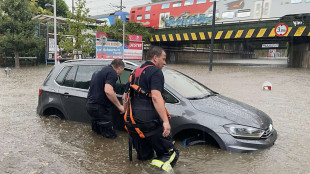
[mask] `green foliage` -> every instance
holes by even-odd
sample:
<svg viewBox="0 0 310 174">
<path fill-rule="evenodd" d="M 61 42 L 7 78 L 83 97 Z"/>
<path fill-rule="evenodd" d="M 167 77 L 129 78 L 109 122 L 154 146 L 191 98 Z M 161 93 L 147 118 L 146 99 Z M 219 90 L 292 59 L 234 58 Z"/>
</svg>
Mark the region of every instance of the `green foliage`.
<svg viewBox="0 0 310 174">
<path fill-rule="evenodd" d="M 30 7 L 34 14 L 35 15 L 45 14 L 46 15 L 53 15 L 53 7 L 45 7 L 45 3 L 46 5 L 48 3 L 53 5 L 53 0 L 30 0 Z M 67 17 L 67 13 L 69 12 L 68 7 L 64 0 L 56 0 L 56 15 L 58 16 Z"/>
<path fill-rule="evenodd" d="M 140 23 L 132 22 L 128 22 L 126 23 L 125 24 L 125 41 L 128 42 L 128 35 L 142 35 L 143 40 L 147 43 L 149 42 L 149 38 L 151 37 L 151 33 L 149 32 L 147 28 L 143 27 Z M 98 27 L 96 31 L 105 32 L 108 34 L 108 38 L 120 41 L 123 41 L 123 25 L 121 20 L 120 19 L 116 19 L 115 21 L 115 25 L 111 26 L 108 26 L 106 25 L 102 27 Z"/>
<path fill-rule="evenodd" d="M 61 48 L 69 52 L 71 52 L 75 49 L 79 50 L 77 51 L 82 51 L 83 55 L 85 55 L 90 54 L 95 52 L 95 40 L 94 35 L 91 34 L 86 32 L 90 31 L 89 24 L 91 24 L 95 22 L 95 21 L 88 18 L 87 15 L 89 13 L 89 9 L 85 8 L 86 0 L 76 0 L 76 2 L 74 14 L 68 13 L 68 15 L 69 19 L 67 21 L 68 27 L 64 33 L 63 32 L 59 33 L 60 35 L 61 40 L 59 44 Z"/>
<path fill-rule="evenodd" d="M 0 14 L 0 34 L 2 35 L 0 38 L 0 51 L 6 55 L 10 55 L 15 54 L 15 57 L 19 57 L 20 53 L 24 54 L 28 51 L 36 47 L 38 43 L 38 39 L 35 38 L 35 31 L 38 21 L 32 20 L 33 12 L 30 8 L 30 1 L 18 0 L 10 1 L 12 0 L 3 0 L 0 4 L 1 10 L 4 12 Z M 15 61 L 17 67 L 19 67 L 19 63 Z"/>
<path fill-rule="evenodd" d="M 53 0 L 31 0 L 32 8 L 36 15 L 40 14 L 53 15 L 53 7 L 45 7 L 45 3 L 46 5 L 48 3 L 53 5 Z M 69 11 L 68 7 L 64 0 L 56 0 L 56 15 L 59 16 L 64 17 L 66 18 Z"/>
<path fill-rule="evenodd" d="M 150 31 L 139 23 L 135 22 L 129 22 L 125 24 L 126 29 L 125 30 L 127 34 L 136 35 L 142 35 L 143 41 L 145 41 L 145 43 L 149 43 L 150 42 L 149 40 L 152 34 L 151 35 Z"/>
</svg>

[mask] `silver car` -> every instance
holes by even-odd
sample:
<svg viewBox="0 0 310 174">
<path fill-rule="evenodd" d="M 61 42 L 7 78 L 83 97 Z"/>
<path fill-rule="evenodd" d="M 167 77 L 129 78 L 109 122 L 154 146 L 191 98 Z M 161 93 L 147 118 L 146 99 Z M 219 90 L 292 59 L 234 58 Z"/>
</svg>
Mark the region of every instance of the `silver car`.
<svg viewBox="0 0 310 174">
<path fill-rule="evenodd" d="M 273 145 L 277 138 L 277 133 L 273 126 L 272 119 L 265 113 L 253 107 L 238 101 L 221 95 L 217 93 L 191 78 L 175 70 L 164 68 L 163 71 L 165 79 L 165 90 L 163 94 L 166 101 L 166 107 L 172 117 L 170 121 L 172 129 L 172 134 L 174 138 L 182 140 L 184 145 L 205 144 L 213 145 L 225 150 L 233 152 L 249 152 L 267 148 Z M 90 123 L 90 117 L 87 113 L 86 108 L 86 99 L 89 85 L 92 74 L 101 68 L 110 64 L 112 60 L 91 60 L 85 60 L 67 61 L 55 67 L 47 77 L 39 91 L 39 100 L 37 110 L 38 115 L 52 116 L 64 119 L 81 122 Z M 116 84 L 115 91 L 120 101 L 130 74 L 138 65 L 131 62 L 125 61 L 125 69 Z M 119 114 L 118 110 L 114 107 L 113 114 L 113 119 L 114 127 L 123 130 L 124 123 L 123 116 Z"/>
</svg>

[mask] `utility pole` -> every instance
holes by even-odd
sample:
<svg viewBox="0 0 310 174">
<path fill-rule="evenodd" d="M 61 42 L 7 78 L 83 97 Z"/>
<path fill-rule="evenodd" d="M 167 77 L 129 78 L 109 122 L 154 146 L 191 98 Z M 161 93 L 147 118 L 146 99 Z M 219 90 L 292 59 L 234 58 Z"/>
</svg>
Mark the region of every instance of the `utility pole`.
<svg viewBox="0 0 310 174">
<path fill-rule="evenodd" d="M 122 0 L 121 0 L 120 9 L 121 12 L 123 8 L 122 1 Z"/>
<path fill-rule="evenodd" d="M 262 5 L 260 6 L 262 6 L 261 10 L 261 14 L 260 21 L 263 17 L 264 9 L 264 0 L 262 0 Z"/>
<path fill-rule="evenodd" d="M 215 25 L 216 9 L 216 0 L 214 0 L 213 3 L 213 13 L 212 28 L 211 42 L 210 51 L 210 60 L 209 71 L 212 71 L 213 55 L 214 42 L 215 36 Z"/>
<path fill-rule="evenodd" d="M 74 14 L 74 0 L 72 0 L 72 14 Z"/>
</svg>

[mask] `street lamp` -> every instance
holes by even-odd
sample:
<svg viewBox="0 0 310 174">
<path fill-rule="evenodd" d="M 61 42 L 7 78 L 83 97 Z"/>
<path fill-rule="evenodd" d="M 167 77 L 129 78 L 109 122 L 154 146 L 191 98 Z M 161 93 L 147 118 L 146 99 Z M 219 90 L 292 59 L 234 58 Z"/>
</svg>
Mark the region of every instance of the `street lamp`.
<svg viewBox="0 0 310 174">
<path fill-rule="evenodd" d="M 216 11 L 216 1 L 220 1 L 218 0 L 210 0 L 210 2 L 213 2 L 213 14 L 212 19 L 213 17 L 212 22 L 212 33 L 211 38 L 210 53 L 210 58 L 209 71 L 212 71 L 213 55 L 214 44 L 215 34 L 215 27 Z"/>
<path fill-rule="evenodd" d="M 58 63 L 57 52 L 57 36 L 56 32 L 57 34 L 56 29 L 56 0 L 54 0 L 54 5 L 52 5 L 49 3 L 45 4 L 45 7 L 53 7 L 54 19 L 54 42 L 55 46 L 54 51 L 55 67 Z"/>
<path fill-rule="evenodd" d="M 122 58 L 124 62 L 124 51 L 125 37 L 125 22 L 123 22 L 123 51 Z"/>
</svg>

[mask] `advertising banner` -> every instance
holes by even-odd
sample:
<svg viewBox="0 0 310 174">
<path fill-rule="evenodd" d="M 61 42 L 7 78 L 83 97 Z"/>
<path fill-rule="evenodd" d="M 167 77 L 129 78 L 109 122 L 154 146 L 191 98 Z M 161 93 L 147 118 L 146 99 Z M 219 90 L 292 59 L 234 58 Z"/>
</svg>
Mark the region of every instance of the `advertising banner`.
<svg viewBox="0 0 310 174">
<path fill-rule="evenodd" d="M 125 42 L 124 49 L 123 51 L 123 43 L 119 41 L 111 40 L 108 39 L 104 46 L 100 42 L 96 36 L 96 58 L 99 59 L 124 59 L 122 58 L 129 60 L 140 60 L 142 59 L 143 47 L 142 36 L 138 35 L 129 35 L 129 42 L 128 46 Z"/>
</svg>

